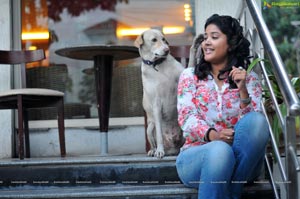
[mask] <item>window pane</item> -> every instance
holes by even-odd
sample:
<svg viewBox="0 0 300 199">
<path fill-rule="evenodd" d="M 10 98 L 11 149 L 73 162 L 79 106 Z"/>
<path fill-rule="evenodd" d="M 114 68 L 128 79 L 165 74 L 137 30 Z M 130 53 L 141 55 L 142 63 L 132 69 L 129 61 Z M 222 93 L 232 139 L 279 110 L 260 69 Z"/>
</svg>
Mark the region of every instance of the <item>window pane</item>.
<svg viewBox="0 0 300 199">
<path fill-rule="evenodd" d="M 47 58 L 41 62 L 27 65 L 27 87 L 44 87 L 59 90 L 65 93 L 65 118 L 90 118 L 98 117 L 96 106 L 96 102 L 93 65 L 93 61 L 83 61 L 66 58 L 55 54 L 56 49 L 84 45 L 120 44 L 125 45 L 132 45 L 137 36 L 143 30 L 150 28 L 157 28 L 163 30 L 169 43 L 173 45 L 186 45 L 191 44 L 194 30 L 191 11 L 185 9 L 184 4 L 190 4 L 190 0 L 166 0 L 162 1 L 156 0 L 71 0 L 22 0 L 22 49 L 44 48 Z M 142 89 L 140 69 L 140 58 L 115 62 L 113 72 L 111 106 L 111 117 L 120 117 L 143 116 L 142 101 Z M 40 119 L 55 119 L 55 112 L 50 109 L 32 110 L 29 117 L 33 120 Z M 167 32 L 172 30 L 176 32 Z"/>
</svg>

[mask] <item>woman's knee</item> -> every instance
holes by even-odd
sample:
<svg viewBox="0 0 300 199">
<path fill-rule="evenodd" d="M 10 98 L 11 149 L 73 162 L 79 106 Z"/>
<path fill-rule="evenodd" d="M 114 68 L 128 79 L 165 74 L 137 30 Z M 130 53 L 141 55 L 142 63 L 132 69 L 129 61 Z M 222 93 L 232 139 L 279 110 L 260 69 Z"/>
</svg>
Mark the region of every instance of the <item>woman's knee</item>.
<svg viewBox="0 0 300 199">
<path fill-rule="evenodd" d="M 267 140 L 269 136 L 269 128 L 268 123 L 266 119 L 265 115 L 259 112 L 251 112 L 247 114 L 241 119 L 242 130 L 243 128 L 242 132 L 247 132 L 247 134 L 252 135 L 253 135 L 254 138 L 260 139 Z"/>
<path fill-rule="evenodd" d="M 238 123 L 235 127 L 235 136 L 233 146 L 234 151 L 239 153 L 243 151 L 243 153 L 252 153 L 253 151 L 257 151 L 257 153 L 263 153 L 265 149 L 265 147 L 269 139 L 269 127 L 267 121 L 265 117 L 262 113 L 256 112 L 252 112 L 247 114 L 238 122 Z"/>
<path fill-rule="evenodd" d="M 186 151 L 181 152 L 177 158 L 176 163 L 177 171 L 179 176 L 183 183 L 190 186 L 195 186 L 190 184 L 191 181 L 199 180 L 199 178 L 207 179 L 228 179 L 232 174 L 234 167 L 235 163 L 235 159 L 233 151 L 230 145 L 222 141 L 214 141 L 201 146 L 192 147 Z"/>
<path fill-rule="evenodd" d="M 260 112 L 256 112 L 252 111 L 254 112 L 250 112 L 245 115 L 242 119 L 246 119 L 247 121 L 256 122 L 263 123 L 261 124 L 267 123 L 266 118 L 264 114 Z"/>
<path fill-rule="evenodd" d="M 225 142 L 221 141 L 213 141 L 209 143 L 206 145 L 210 147 L 210 150 L 207 150 L 208 155 L 213 159 L 215 159 L 219 157 L 225 157 L 232 158 L 234 155 L 231 146 Z"/>
<path fill-rule="evenodd" d="M 206 160 L 208 166 L 210 171 L 215 173 L 219 172 L 221 173 L 224 172 L 229 172 L 234 168 L 235 162 L 235 158 L 234 153 L 231 146 L 228 144 L 222 141 L 214 141 L 208 144 L 212 145 L 211 146 L 211 150 L 207 151 Z"/>
</svg>

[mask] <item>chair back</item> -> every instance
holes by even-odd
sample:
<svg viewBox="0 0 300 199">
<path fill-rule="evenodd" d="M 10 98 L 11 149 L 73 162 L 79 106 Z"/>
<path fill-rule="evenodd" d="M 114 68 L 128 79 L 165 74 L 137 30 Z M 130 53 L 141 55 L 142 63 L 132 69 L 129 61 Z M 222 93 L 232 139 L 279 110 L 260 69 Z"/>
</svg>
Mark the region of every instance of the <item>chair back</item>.
<svg viewBox="0 0 300 199">
<path fill-rule="evenodd" d="M 189 66 L 188 65 L 189 60 L 190 48 L 192 46 L 188 45 L 183 45 L 181 46 L 170 46 L 170 51 L 171 55 L 185 67 Z"/>
<path fill-rule="evenodd" d="M 45 54 L 43 49 L 38 49 L 36 50 L 17 50 L 13 51 L 5 50 L 0 50 L 0 64 L 23 64 L 38 61 L 45 59 Z M 22 88 L 26 88 L 26 69 L 25 64 L 22 68 L 21 66 L 21 80 Z"/>
<path fill-rule="evenodd" d="M 43 49 L 39 49 L 37 50 L 26 50 L 12 51 L 0 50 L 0 64 L 17 64 L 33 62 L 38 61 L 45 59 L 45 54 Z"/>
</svg>

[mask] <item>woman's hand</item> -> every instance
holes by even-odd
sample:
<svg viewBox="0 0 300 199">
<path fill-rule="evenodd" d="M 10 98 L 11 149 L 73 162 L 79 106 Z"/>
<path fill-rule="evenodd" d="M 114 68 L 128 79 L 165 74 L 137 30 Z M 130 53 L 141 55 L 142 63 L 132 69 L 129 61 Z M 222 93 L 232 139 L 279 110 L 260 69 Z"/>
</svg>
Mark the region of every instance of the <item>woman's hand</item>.
<svg viewBox="0 0 300 199">
<path fill-rule="evenodd" d="M 211 141 L 216 140 L 221 140 L 229 144 L 232 144 L 234 136 L 234 130 L 231 128 L 227 128 L 222 130 L 218 132 L 214 131 L 216 130 L 211 130 L 211 132 L 209 134 L 209 138 Z"/>
<path fill-rule="evenodd" d="M 223 141 L 229 143 L 227 144 L 232 144 L 234 136 L 234 130 L 231 128 L 226 128 L 228 129 L 224 129 L 219 132 L 219 139 Z"/>
<path fill-rule="evenodd" d="M 233 81 L 236 83 L 237 87 L 241 90 L 247 90 L 246 87 L 246 79 L 247 71 L 241 67 L 237 67 L 233 66 L 231 72 L 230 71 L 229 76 L 231 76 Z"/>
<path fill-rule="evenodd" d="M 232 78 L 232 79 L 236 84 L 239 90 L 240 98 L 242 100 L 249 99 L 249 95 L 248 91 L 246 87 L 246 81 L 247 71 L 241 67 L 236 68 L 238 67 L 233 66 L 232 69 L 232 70 L 229 74 Z M 243 108 L 247 106 L 250 102 L 245 102 L 247 103 L 241 103 L 240 107 Z M 251 97 L 250 100 L 251 102 Z"/>
</svg>

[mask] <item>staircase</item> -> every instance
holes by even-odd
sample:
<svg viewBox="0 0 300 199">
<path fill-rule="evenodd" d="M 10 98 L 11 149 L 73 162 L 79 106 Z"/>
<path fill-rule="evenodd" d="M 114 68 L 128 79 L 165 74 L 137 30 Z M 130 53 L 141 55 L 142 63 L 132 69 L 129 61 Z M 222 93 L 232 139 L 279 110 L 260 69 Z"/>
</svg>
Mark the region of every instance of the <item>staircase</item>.
<svg viewBox="0 0 300 199">
<path fill-rule="evenodd" d="M 175 161 L 176 157 L 166 157 L 161 160 L 143 155 L 109 156 L 93 156 L 58 158 L 37 159 L 33 158 L 22 161 L 16 159 L 0 160 L 0 198 L 43 198 L 47 199 L 62 198 L 66 199 L 81 198 L 105 198 L 128 199 L 158 199 L 162 198 L 183 199 L 197 199 L 197 190 L 184 187 L 178 178 L 175 166 Z M 268 181 L 259 181 L 263 183 L 256 183 L 246 186 L 243 195 L 242 199 L 269 199 L 274 198 L 272 189 Z"/>
</svg>

